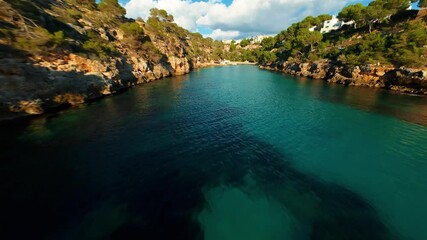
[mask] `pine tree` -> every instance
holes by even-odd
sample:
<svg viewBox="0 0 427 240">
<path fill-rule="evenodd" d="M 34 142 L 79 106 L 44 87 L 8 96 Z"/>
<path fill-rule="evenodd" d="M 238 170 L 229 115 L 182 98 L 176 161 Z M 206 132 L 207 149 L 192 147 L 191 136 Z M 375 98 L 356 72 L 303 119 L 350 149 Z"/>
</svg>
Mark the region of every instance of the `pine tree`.
<svg viewBox="0 0 427 240">
<path fill-rule="evenodd" d="M 122 17 L 123 16 L 126 14 L 126 10 L 118 3 L 118 0 L 101 0 L 99 4 L 99 7 L 100 11 L 104 12 L 111 15 L 116 16 Z"/>
</svg>

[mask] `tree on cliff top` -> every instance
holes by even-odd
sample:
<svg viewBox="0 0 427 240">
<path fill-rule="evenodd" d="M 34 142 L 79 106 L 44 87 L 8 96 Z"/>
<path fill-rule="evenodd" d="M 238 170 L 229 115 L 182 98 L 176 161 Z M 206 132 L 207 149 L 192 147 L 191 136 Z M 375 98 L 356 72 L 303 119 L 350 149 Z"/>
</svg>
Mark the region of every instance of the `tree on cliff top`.
<svg viewBox="0 0 427 240">
<path fill-rule="evenodd" d="M 118 2 L 118 0 L 101 0 L 98 6 L 99 6 L 100 11 L 115 16 L 123 17 L 126 13 L 126 11 Z"/>
<path fill-rule="evenodd" d="M 245 47 L 251 44 L 251 40 L 246 38 L 242 40 L 241 39 L 240 45 L 241 47 Z"/>
<path fill-rule="evenodd" d="M 165 22 L 174 22 L 174 17 L 172 15 L 168 14 L 166 10 L 154 8 L 153 8 L 151 9 L 150 10 L 150 17 L 148 18 L 154 18 L 160 21 Z"/>
<path fill-rule="evenodd" d="M 272 37 L 268 37 L 264 38 L 261 42 L 261 45 L 264 50 L 267 51 L 271 51 L 274 47 L 276 43 L 275 41 L 277 41 Z"/>
<path fill-rule="evenodd" d="M 323 22 L 332 19 L 332 16 L 327 14 L 323 14 L 316 17 L 310 16 L 307 17 L 300 22 L 298 23 L 300 28 L 309 28 L 311 27 L 320 25 Z"/>
<path fill-rule="evenodd" d="M 349 21 L 353 20 L 355 22 L 354 27 L 356 29 L 358 25 L 362 25 L 364 20 L 364 13 L 365 5 L 364 7 L 361 3 L 357 3 L 359 4 L 350 5 L 346 7 L 338 14 L 338 18 L 343 20 L 345 21 Z"/>
<path fill-rule="evenodd" d="M 384 8 L 387 9 L 393 14 L 399 11 L 406 10 L 410 5 L 410 1 L 406 0 L 383 0 L 384 2 Z"/>
<path fill-rule="evenodd" d="M 360 4 L 351 5 L 345 8 L 339 13 L 338 17 L 347 20 L 353 20 L 360 26 L 369 25 L 369 30 L 371 33 L 374 23 L 381 23 L 384 21 L 389 21 L 390 17 L 398 12 L 403 11 L 410 6 L 410 1 L 406 0 L 374 0 L 366 7 Z M 355 29 L 357 26 L 355 24 Z"/>
</svg>

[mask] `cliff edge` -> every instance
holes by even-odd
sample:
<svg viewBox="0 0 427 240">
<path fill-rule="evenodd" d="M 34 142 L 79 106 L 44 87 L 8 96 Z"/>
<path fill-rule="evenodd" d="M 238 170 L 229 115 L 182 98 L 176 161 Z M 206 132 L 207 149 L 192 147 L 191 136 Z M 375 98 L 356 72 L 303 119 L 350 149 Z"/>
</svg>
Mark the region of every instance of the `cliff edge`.
<svg viewBox="0 0 427 240">
<path fill-rule="evenodd" d="M 114 93 L 128 87 L 170 76 L 186 74 L 192 69 L 209 65 L 212 61 L 212 39 L 205 39 L 199 34 L 190 32 L 176 25 L 173 21 L 173 17 L 161 10 L 153 9 L 147 23 L 141 19 L 135 20 L 124 17 L 125 11 L 116 1 L 101 1 L 100 5 L 93 1 L 71 0 L 9 0 L 0 2 L 0 84 L 0 121 L 24 116 L 41 114 L 50 109 L 83 103 L 90 100 Z"/>
</svg>

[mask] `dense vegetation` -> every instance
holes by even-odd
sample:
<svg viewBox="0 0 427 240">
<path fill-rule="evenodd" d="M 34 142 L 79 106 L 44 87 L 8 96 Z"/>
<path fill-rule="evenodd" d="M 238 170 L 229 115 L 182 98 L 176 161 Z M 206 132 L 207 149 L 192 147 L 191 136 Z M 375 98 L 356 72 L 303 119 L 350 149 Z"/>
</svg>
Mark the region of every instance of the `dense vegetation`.
<svg viewBox="0 0 427 240">
<path fill-rule="evenodd" d="M 263 40 L 261 51 L 265 51 L 258 60 L 262 62 L 272 62 L 276 60 L 296 62 L 308 62 L 326 58 L 335 61 L 348 65 L 364 65 L 370 63 L 392 64 L 398 66 L 420 67 L 426 65 L 427 55 L 427 25 L 425 21 L 413 19 L 416 13 L 406 10 L 409 6 L 409 0 L 374 0 L 366 7 L 361 4 L 356 4 L 345 7 L 337 16 L 344 21 L 354 20 L 355 24 L 351 27 L 323 35 L 316 31 L 309 31 L 310 27 L 317 26 L 331 16 L 324 15 L 314 17 L 310 16 L 299 22 L 292 25 L 286 30 L 281 32 L 273 38 Z M 426 6 L 426 1 L 419 1 L 418 4 L 421 8 Z M 265 50 L 271 54 L 266 54 Z"/>
<path fill-rule="evenodd" d="M 17 20 L 13 22 L 8 22 L 2 21 L 0 25 L 0 36 L 2 40 L 1 44 L 14 47 L 12 49 L 2 48 L 2 50 L 19 50 L 27 54 L 43 54 L 63 52 L 72 52 L 84 54 L 88 54 L 89 57 L 104 58 L 116 53 L 115 45 L 113 41 L 107 37 L 103 36 L 100 32 L 91 30 L 102 27 L 116 27 L 127 23 L 123 16 L 126 12 L 125 9 L 118 4 L 117 0 L 103 0 L 98 3 L 93 0 L 78 0 L 48 1 L 36 0 L 34 1 L 22 0 L 15 1 L 9 0 L 7 1 L 12 7 L 7 10 L 16 11 Z M 48 10 L 56 13 L 55 17 L 45 11 Z M 87 23 L 91 25 L 92 29 L 85 29 Z M 84 17 L 81 9 L 87 9 Z M 92 20 L 84 22 L 84 18 Z M 7 7 L 7 4 L 1 7 Z"/>
</svg>

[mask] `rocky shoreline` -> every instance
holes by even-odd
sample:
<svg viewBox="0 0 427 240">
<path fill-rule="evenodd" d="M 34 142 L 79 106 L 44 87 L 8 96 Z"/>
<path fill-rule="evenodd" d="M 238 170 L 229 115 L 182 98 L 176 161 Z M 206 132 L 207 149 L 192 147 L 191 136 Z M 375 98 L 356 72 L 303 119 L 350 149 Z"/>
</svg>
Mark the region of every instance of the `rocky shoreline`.
<svg viewBox="0 0 427 240">
<path fill-rule="evenodd" d="M 106 4 L 98 4 L 93 1 L 45 0 L 23 0 L 18 3 L 14 1 L 0 1 L 0 5 L 4 10 L 0 17 L 0 122 L 41 115 L 47 112 L 52 112 L 113 94 L 133 86 L 150 82 L 171 76 L 188 74 L 191 70 L 213 65 L 216 58 L 211 39 L 205 39 L 202 35 L 193 33 L 180 27 L 170 20 L 171 16 L 166 13 L 153 11 L 150 15 L 150 21 L 129 19 L 125 17 L 125 10 L 116 1 L 111 1 Z"/>
<path fill-rule="evenodd" d="M 154 27 L 142 21 L 135 21 L 119 15 L 109 15 L 88 6 L 70 4 L 66 1 L 24 1 L 21 5 L 13 2 L 0 2 L 0 6 L 5 9 L 4 14 L 0 14 L 0 20 L 8 26 L 10 37 L 0 36 L 0 122 L 39 115 L 51 111 L 77 105 L 115 93 L 136 85 L 146 83 L 170 76 L 187 74 L 193 69 L 212 65 L 210 54 L 213 50 L 208 46 L 203 45 L 203 39 L 195 36 L 178 26 L 158 20 L 154 23 Z M 52 44 L 53 35 L 46 28 L 54 28 L 58 31 L 62 44 Z M 31 16 L 23 6 L 30 7 L 37 17 L 33 20 L 29 19 Z M 26 49 L 17 49 L 16 38 L 25 43 Z M 39 46 L 36 38 L 42 37 L 49 39 Z M 205 54 L 195 54 L 196 49 Z M 60 17 L 68 14 L 66 18 Z"/>
<path fill-rule="evenodd" d="M 7 58 L 0 59 L 0 122 L 8 122 L 16 119 L 40 115 L 56 109 L 61 109 L 82 104 L 89 101 L 111 95 L 136 85 L 147 83 L 171 76 L 188 74 L 191 70 L 216 65 L 209 62 L 190 62 L 186 57 L 170 57 L 167 62 L 153 65 L 141 58 L 134 57 L 128 58 L 110 58 L 108 62 L 96 61 L 73 54 L 69 54 L 63 59 L 31 58 L 27 59 Z"/>
<path fill-rule="evenodd" d="M 277 62 L 267 65 L 260 65 L 260 68 L 268 70 L 280 72 L 296 76 L 306 77 L 316 79 L 321 79 L 331 83 L 335 83 L 352 86 L 362 86 L 374 88 L 381 88 L 411 94 L 427 95 L 427 69 L 396 68 L 392 66 L 380 65 L 368 65 L 361 67 L 358 66 L 354 67 L 344 66 L 327 60 L 315 61 L 317 62 L 307 63 Z"/>
<path fill-rule="evenodd" d="M 188 74 L 190 70 L 213 66 L 225 66 L 206 59 L 195 58 L 191 60 L 186 56 L 171 52 L 160 43 L 155 43 L 168 59 L 158 63 L 151 62 L 131 51 L 123 50 L 124 54 L 119 57 L 111 57 L 104 61 L 92 59 L 72 53 L 65 56 L 60 55 L 19 58 L 8 56 L 0 59 L 0 123 L 22 118 L 41 115 L 47 112 L 65 108 L 75 106 L 116 93 L 133 86 L 158 80 L 167 77 Z M 238 64 L 254 64 L 252 63 L 234 63 Z"/>
</svg>

